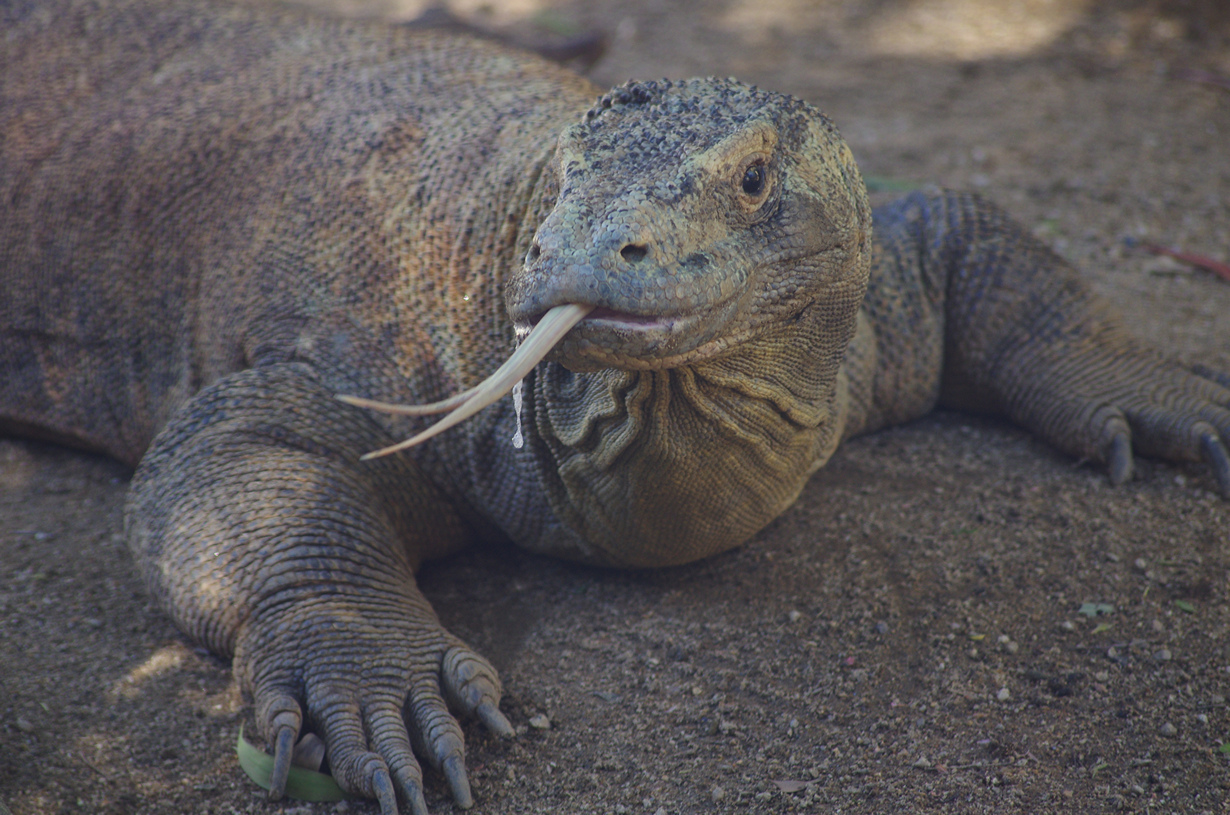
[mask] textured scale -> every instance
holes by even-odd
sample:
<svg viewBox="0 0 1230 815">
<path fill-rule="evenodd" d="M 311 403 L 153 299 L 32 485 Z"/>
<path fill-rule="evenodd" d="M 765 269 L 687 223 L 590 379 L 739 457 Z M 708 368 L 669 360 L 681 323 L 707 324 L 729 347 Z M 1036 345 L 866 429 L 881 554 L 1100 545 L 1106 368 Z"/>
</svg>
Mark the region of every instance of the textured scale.
<svg viewBox="0 0 1230 815">
<path fill-rule="evenodd" d="M 540 552 L 622 567 L 684 563 L 739 544 L 784 510 L 843 439 L 946 406 L 1003 413 L 1072 455 L 1106 462 L 1116 483 L 1130 476 L 1132 450 L 1175 460 L 1208 460 L 1224 492 L 1230 490 L 1230 376 L 1185 370 L 1135 342 L 1066 264 L 984 200 L 953 193 L 918 194 L 872 213 L 852 156 L 830 121 L 808 103 L 724 79 L 631 83 L 606 93 L 551 63 L 486 42 L 390 27 L 191 2 L 9 0 L 0 14 L 0 429 L 98 449 L 137 467 L 125 516 L 129 546 L 153 593 L 183 630 L 233 662 L 275 758 L 274 798 L 281 794 L 293 746 L 305 728 L 324 737 L 330 765 L 346 790 L 377 799 L 386 815 L 400 804 L 424 814 L 420 760 L 444 774 L 460 807 L 472 804 L 458 715 L 474 715 L 503 736 L 513 732 L 498 708 L 501 686 L 493 666 L 443 629 L 413 581 L 418 566 L 481 537 L 507 539 Z M 572 303 L 590 311 L 505 400 L 401 455 L 359 460 L 426 427 L 432 418 L 383 415 L 337 400 L 339 394 L 398 404 L 432 403 L 481 384 L 549 310 Z"/>
</svg>

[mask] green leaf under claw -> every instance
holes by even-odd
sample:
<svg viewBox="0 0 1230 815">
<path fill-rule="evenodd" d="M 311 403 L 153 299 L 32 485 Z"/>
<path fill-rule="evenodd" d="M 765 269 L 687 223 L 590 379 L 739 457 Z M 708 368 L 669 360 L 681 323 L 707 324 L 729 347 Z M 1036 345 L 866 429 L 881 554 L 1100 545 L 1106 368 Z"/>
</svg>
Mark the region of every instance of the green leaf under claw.
<svg viewBox="0 0 1230 815">
<path fill-rule="evenodd" d="M 340 788 L 332 776 L 292 765 L 289 772 L 285 793 L 289 798 L 309 802 L 335 802 L 353 798 Z M 237 739 L 236 748 L 239 764 L 252 781 L 265 790 L 270 789 L 274 758 L 267 753 L 257 748 L 244 739 L 242 724 Z"/>
</svg>

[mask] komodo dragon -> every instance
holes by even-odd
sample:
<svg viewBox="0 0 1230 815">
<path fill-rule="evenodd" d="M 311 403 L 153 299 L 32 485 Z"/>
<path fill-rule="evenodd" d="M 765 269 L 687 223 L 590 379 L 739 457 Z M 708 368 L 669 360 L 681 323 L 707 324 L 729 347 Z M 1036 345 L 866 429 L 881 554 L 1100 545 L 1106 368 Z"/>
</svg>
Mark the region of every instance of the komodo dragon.
<svg viewBox="0 0 1230 815">
<path fill-rule="evenodd" d="M 988 203 L 959 193 L 916 194 L 873 212 L 850 152 L 828 119 L 805 102 L 724 79 L 628 83 L 605 94 L 555 64 L 476 40 L 184 0 L 2 1 L 0 11 L 0 418 L 6 431 L 71 442 L 136 466 L 125 518 L 129 545 L 154 594 L 184 631 L 232 661 L 275 757 L 273 797 L 280 796 L 299 731 L 319 732 L 343 788 L 379 800 L 382 813 L 426 811 L 417 756 L 443 772 L 460 807 L 471 805 L 461 732 L 449 708 L 508 735 L 494 668 L 442 628 L 413 580 L 418 565 L 480 537 L 509 539 L 532 550 L 621 568 L 680 564 L 736 546 L 785 509 L 843 439 L 922 415 L 937 405 L 998 411 L 1069 453 L 1108 463 L 1113 482 L 1130 477 L 1133 453 L 1210 463 L 1223 492 L 1230 491 L 1230 376 L 1181 368 L 1132 340 L 1066 264 Z M 430 402 L 463 393 L 443 407 L 495 404 L 405 453 L 359 460 L 427 426 L 427 418 L 375 412 L 355 404 Z M 515 351 L 514 369 L 465 397 Z M 527 369 L 515 399 L 499 398 Z"/>
</svg>

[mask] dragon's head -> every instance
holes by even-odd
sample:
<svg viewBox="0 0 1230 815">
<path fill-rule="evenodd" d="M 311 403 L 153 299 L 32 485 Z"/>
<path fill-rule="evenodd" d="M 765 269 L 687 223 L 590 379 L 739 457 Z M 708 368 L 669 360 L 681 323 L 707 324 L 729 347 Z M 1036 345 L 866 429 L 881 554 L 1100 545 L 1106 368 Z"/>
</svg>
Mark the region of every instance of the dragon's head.
<svg viewBox="0 0 1230 815">
<path fill-rule="evenodd" d="M 807 103 L 730 80 L 629 83 L 606 94 L 580 121 L 562 132 L 546 183 L 554 204 L 538 228 L 523 268 L 510 279 L 505 295 L 509 314 L 523 336 L 551 309 L 570 303 L 593 308 L 568 334 L 550 355 L 571 369 L 675 367 L 720 354 L 769 324 L 787 320 L 817 300 L 861 300 L 869 267 L 871 216 L 862 180 L 849 150 L 830 121 Z"/>
<path fill-rule="evenodd" d="M 507 309 L 522 342 L 507 364 L 473 391 L 414 413 L 458 407 L 456 412 L 412 441 L 417 443 L 500 398 L 538 362 L 547 357 L 573 370 L 670 368 L 716 358 L 770 328 L 792 320 L 808 308 L 821 307 L 834 339 L 834 355 L 838 360 L 850 336 L 870 268 L 871 212 L 863 183 L 850 151 L 829 119 L 805 102 L 731 80 L 711 79 L 630 83 L 606 93 L 578 122 L 564 129 L 540 187 L 542 218 L 522 267 L 511 276 L 505 291 Z"/>
</svg>

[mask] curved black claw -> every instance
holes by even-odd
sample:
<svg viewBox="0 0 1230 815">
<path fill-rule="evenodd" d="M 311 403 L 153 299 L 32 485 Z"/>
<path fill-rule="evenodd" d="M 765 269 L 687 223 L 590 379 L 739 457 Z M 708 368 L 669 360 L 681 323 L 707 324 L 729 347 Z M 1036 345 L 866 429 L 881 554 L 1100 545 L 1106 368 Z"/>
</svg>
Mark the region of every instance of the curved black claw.
<svg viewBox="0 0 1230 815">
<path fill-rule="evenodd" d="M 422 788 L 421 782 L 412 782 L 408 780 L 400 780 L 399 783 L 403 798 L 408 804 L 411 811 L 411 815 L 429 815 Z"/>
<path fill-rule="evenodd" d="M 387 770 L 382 767 L 374 771 L 371 780 L 371 785 L 380 806 L 381 815 L 399 815 L 396 796 L 393 785 Z"/>
<path fill-rule="evenodd" d="M 1230 455 L 1217 433 L 1210 429 L 1202 434 L 1200 439 L 1203 456 L 1213 471 L 1217 480 L 1220 491 L 1223 497 L 1230 499 Z"/>
<path fill-rule="evenodd" d="M 445 759 L 442 764 L 441 769 L 451 790 L 455 802 L 460 809 L 470 809 L 474 803 L 465 767 L 464 756 L 454 754 Z"/>
<path fill-rule="evenodd" d="M 464 763 L 465 757 L 464 741 L 460 726 L 449 711 L 438 690 L 435 677 L 423 677 L 412 686 L 406 710 L 411 727 L 411 735 L 415 753 L 430 763 L 444 774 L 458 806 L 466 808 L 473 803 Z"/>
<path fill-rule="evenodd" d="M 516 737 L 515 729 L 499 709 L 497 703 L 490 701 L 484 701 L 475 709 L 475 713 L 486 728 L 502 738 L 511 739 Z"/>
<path fill-rule="evenodd" d="M 403 801 L 409 805 L 414 815 L 428 815 L 422 788 L 422 774 L 421 769 L 413 754 L 400 708 L 390 702 L 371 706 L 367 715 L 367 728 L 371 747 L 383 757 L 397 787 L 401 792 Z"/>
<path fill-rule="evenodd" d="M 270 781 L 269 800 L 276 801 L 281 799 L 284 794 L 292 762 L 297 732 L 297 728 L 287 725 L 283 725 L 278 728 L 274 741 L 274 761 Z"/>
<path fill-rule="evenodd" d="M 273 749 L 273 762 L 268 799 L 272 801 L 280 800 L 284 794 L 303 718 L 298 702 L 279 686 L 259 686 L 255 692 L 258 711 L 258 724 L 262 733 Z"/>
<path fill-rule="evenodd" d="M 451 648 L 445 655 L 442 664 L 441 684 L 448 700 L 452 706 L 477 717 L 491 730 L 502 737 L 511 737 L 516 734 L 511 725 L 499 710 L 498 705 L 502 692 L 498 674 L 487 660 L 465 646 Z"/>
</svg>

